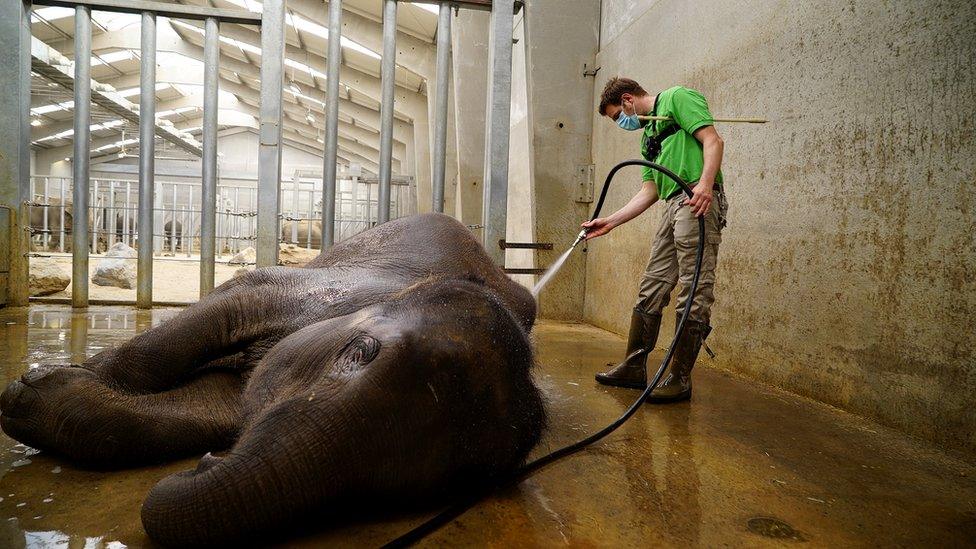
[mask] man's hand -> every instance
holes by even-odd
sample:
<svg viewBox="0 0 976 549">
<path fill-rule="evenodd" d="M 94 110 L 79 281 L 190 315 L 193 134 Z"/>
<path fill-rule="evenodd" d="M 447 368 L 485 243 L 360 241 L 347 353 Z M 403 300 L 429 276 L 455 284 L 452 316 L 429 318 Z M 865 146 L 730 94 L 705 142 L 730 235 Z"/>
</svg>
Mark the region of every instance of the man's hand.
<svg viewBox="0 0 976 549">
<path fill-rule="evenodd" d="M 608 218 L 598 218 L 591 221 L 588 221 L 581 224 L 582 228 L 586 229 L 586 233 L 585 240 L 589 240 L 609 233 L 615 226 Z"/>
<path fill-rule="evenodd" d="M 696 217 L 704 216 L 709 212 L 713 197 L 713 189 L 714 183 L 708 183 L 701 181 L 692 188 L 693 194 L 693 198 L 685 199 L 683 203 L 685 205 L 691 206 L 692 210 Z"/>
</svg>

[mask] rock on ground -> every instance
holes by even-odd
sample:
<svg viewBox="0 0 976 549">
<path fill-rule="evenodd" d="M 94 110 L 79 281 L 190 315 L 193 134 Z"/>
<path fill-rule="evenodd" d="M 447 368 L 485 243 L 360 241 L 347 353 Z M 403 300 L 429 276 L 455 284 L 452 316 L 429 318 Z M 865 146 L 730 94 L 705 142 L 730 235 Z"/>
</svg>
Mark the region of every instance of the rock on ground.
<svg viewBox="0 0 976 549">
<path fill-rule="evenodd" d="M 136 250 L 119 241 L 108 249 L 104 257 L 99 263 L 92 278 L 94 284 L 102 286 L 113 286 L 125 289 L 133 289 L 136 284 L 136 262 L 132 260 L 138 256 Z"/>
<path fill-rule="evenodd" d="M 66 289 L 70 282 L 70 275 L 63 270 L 53 258 L 31 258 L 29 269 L 29 296 L 41 296 L 48 295 L 59 292 Z"/>
<path fill-rule="evenodd" d="M 318 250 L 304 248 L 293 244 L 280 244 L 279 249 L 279 265 L 300 266 L 304 266 L 320 254 Z"/>
<path fill-rule="evenodd" d="M 248 247 L 235 254 L 231 259 L 227 260 L 229 265 L 253 265 L 256 261 L 256 252 L 254 247 Z"/>
</svg>

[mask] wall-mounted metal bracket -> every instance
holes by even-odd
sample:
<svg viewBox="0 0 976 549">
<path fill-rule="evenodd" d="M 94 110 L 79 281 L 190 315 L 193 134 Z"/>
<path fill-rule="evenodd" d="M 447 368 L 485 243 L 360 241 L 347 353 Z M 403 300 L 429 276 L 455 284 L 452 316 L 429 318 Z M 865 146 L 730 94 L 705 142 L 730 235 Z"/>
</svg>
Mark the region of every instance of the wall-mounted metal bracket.
<svg viewBox="0 0 976 549">
<path fill-rule="evenodd" d="M 590 70 L 588 69 L 588 65 L 584 63 L 583 73 L 582 73 L 584 77 L 591 76 L 591 77 L 595 77 L 602 67 L 597 67 L 594 69 Z"/>
<path fill-rule="evenodd" d="M 548 250 L 553 250 L 553 243 L 530 243 L 508 242 L 503 239 L 498 241 L 500 249 L 525 249 Z"/>
<path fill-rule="evenodd" d="M 503 269 L 506 274 L 539 275 L 543 274 L 548 270 L 544 268 L 505 268 Z"/>
<path fill-rule="evenodd" d="M 575 201 L 579 203 L 589 203 L 593 202 L 594 188 L 595 168 L 594 164 L 576 165 L 576 191 Z"/>
</svg>

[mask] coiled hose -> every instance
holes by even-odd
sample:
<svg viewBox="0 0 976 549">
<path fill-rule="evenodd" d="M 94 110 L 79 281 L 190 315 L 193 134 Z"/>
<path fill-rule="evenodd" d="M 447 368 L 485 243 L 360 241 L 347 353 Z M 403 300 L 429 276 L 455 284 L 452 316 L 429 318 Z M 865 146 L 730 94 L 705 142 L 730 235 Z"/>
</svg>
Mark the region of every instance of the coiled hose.
<svg viewBox="0 0 976 549">
<path fill-rule="evenodd" d="M 386 544 L 383 548 L 407 547 L 417 542 L 460 515 L 483 498 L 501 487 L 518 481 L 547 465 L 559 459 L 575 453 L 607 436 L 617 429 L 636 413 L 660 381 L 675 352 L 675 343 L 684 331 L 691 309 L 691 305 L 699 283 L 705 243 L 705 216 L 698 216 L 699 236 L 694 271 L 688 299 L 676 330 L 674 338 L 661 364 L 653 378 L 639 397 L 618 419 L 590 436 L 527 463 L 508 477 L 484 489 L 479 490 L 456 502 L 438 514 L 406 533 Z M 693 193 L 689 185 L 673 172 L 661 165 L 641 159 L 625 160 L 613 167 L 607 176 L 594 212 L 591 221 L 598 217 L 604 204 L 611 182 L 620 169 L 631 166 L 642 166 L 657 170 L 675 182 L 689 198 L 693 198 Z M 625 360 L 648 353 L 654 349 L 640 349 L 629 355 Z"/>
</svg>

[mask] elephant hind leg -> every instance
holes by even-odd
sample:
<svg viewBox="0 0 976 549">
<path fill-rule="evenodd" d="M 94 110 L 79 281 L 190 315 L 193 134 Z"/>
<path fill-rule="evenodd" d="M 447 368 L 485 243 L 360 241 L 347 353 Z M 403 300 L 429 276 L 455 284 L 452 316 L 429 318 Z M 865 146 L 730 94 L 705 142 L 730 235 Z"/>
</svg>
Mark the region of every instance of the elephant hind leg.
<svg viewBox="0 0 976 549">
<path fill-rule="evenodd" d="M 72 460 L 93 467 L 121 467 L 169 460 L 195 453 L 228 447 L 234 441 L 241 426 L 241 395 L 243 383 L 239 374 L 225 371 L 207 371 L 178 387 L 164 392 L 135 395 L 121 392 L 101 382 L 95 374 L 81 367 L 38 367 L 26 373 L 21 379 L 10 384 L 0 397 L 0 425 L 8 435 L 30 446 L 63 455 Z"/>
</svg>

